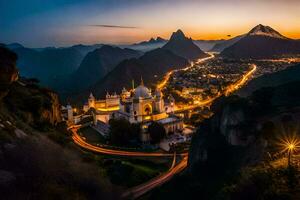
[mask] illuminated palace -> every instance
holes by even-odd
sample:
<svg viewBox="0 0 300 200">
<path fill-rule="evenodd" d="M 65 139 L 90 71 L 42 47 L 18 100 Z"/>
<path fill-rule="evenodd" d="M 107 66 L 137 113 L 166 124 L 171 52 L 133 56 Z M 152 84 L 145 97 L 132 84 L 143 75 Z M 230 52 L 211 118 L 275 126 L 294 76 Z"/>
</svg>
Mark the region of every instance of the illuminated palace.
<svg viewBox="0 0 300 200">
<path fill-rule="evenodd" d="M 124 88 L 120 96 L 116 94 L 112 95 L 107 94 L 105 100 L 96 100 L 92 94 L 90 96 L 87 104 L 84 109 L 86 111 L 91 108 L 95 108 L 96 112 L 97 119 L 106 123 L 108 122 L 108 119 L 113 118 L 117 119 L 119 118 L 123 118 L 127 120 L 131 123 L 140 123 L 143 131 L 142 138 L 143 141 L 149 141 L 148 134 L 146 134 L 148 126 L 150 125 L 153 120 L 163 125 L 167 133 L 176 132 L 183 129 L 183 120 L 180 118 L 172 114 L 175 106 L 173 98 L 169 98 L 169 102 L 168 105 L 165 105 L 162 92 L 160 90 L 156 90 L 152 94 L 151 90 L 144 86 L 143 81 L 141 83 L 137 88 L 128 91 Z M 104 114 L 107 117 L 103 117 Z"/>
</svg>

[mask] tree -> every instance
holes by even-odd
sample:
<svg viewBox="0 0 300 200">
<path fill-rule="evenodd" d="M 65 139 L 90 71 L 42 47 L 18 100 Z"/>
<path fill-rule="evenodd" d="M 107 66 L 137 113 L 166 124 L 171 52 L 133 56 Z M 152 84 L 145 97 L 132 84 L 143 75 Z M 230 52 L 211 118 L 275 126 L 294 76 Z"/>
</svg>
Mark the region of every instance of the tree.
<svg viewBox="0 0 300 200">
<path fill-rule="evenodd" d="M 125 119 L 112 119 L 109 121 L 110 129 L 110 140 L 112 144 L 124 146 L 124 145 L 128 144 L 128 143 L 130 139 L 130 130 L 131 124 Z"/>
<path fill-rule="evenodd" d="M 148 131 L 150 135 L 152 143 L 159 143 L 161 140 L 162 139 L 166 136 L 166 132 L 164 128 L 161 124 L 156 122 L 152 122 L 149 126 L 148 129 Z"/>
<path fill-rule="evenodd" d="M 132 125 L 131 123 L 130 130 L 130 140 L 137 140 L 139 138 L 141 131 L 141 124 L 137 123 L 133 123 Z"/>
</svg>

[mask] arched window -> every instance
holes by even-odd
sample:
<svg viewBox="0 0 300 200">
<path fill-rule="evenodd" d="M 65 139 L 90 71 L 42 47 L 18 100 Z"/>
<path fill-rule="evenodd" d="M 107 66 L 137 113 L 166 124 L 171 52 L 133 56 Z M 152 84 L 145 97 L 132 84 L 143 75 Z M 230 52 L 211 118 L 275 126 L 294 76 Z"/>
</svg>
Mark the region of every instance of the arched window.
<svg viewBox="0 0 300 200">
<path fill-rule="evenodd" d="M 144 112 L 146 115 L 150 115 L 152 111 L 150 106 L 148 105 L 147 104 L 144 108 Z"/>
</svg>

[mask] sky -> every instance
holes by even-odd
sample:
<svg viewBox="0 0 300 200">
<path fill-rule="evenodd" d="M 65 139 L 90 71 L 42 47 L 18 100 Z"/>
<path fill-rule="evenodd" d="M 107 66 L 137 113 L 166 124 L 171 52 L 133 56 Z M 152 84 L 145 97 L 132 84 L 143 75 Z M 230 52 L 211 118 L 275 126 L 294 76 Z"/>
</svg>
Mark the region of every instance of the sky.
<svg viewBox="0 0 300 200">
<path fill-rule="evenodd" d="M 116 44 L 128 44 L 150 39 L 150 38 L 159 36 L 165 38 L 169 38 L 172 33 L 178 29 L 183 30 L 186 35 L 195 39 L 225 39 L 246 33 L 257 24 L 262 24 L 270 26 L 284 35 L 291 38 L 300 39 L 300 0 L 0 0 L 0 43 L 7 43 L 17 42 L 29 47 L 64 46 L 75 44 L 93 44 L 97 43 Z"/>
</svg>

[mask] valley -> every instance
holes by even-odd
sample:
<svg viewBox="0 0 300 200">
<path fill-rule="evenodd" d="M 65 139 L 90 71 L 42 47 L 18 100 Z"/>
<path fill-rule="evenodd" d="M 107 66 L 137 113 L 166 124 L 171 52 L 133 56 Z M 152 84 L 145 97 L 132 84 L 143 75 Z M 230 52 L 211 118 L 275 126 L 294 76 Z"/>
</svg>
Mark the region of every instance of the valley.
<svg viewBox="0 0 300 200">
<path fill-rule="evenodd" d="M 227 39 L 196 39 L 189 36 L 180 29 L 174 30 L 168 38 L 159 36 L 133 43 L 110 43 L 76 44 L 58 47 L 30 48 L 18 43 L 0 44 L 0 191 L 4 199 L 61 199 L 65 196 L 69 199 L 135 199 L 139 200 L 162 199 L 191 199 L 195 197 L 206 200 L 227 200 L 279 199 L 296 200 L 299 196 L 300 174 L 299 155 L 300 141 L 299 137 L 300 103 L 300 41 L 289 38 L 269 26 L 258 24 L 245 33 L 227 34 Z M 88 26 L 94 28 L 131 29 L 137 32 L 144 30 L 138 26 L 115 26 L 102 24 Z"/>
</svg>

